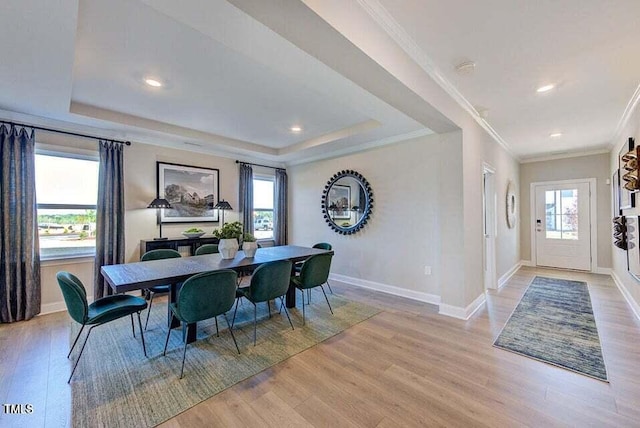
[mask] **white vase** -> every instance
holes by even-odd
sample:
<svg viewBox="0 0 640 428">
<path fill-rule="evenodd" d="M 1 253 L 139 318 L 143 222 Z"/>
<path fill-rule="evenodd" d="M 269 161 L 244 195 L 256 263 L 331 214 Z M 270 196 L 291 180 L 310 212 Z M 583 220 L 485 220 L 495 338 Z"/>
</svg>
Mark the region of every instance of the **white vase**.
<svg viewBox="0 0 640 428">
<path fill-rule="evenodd" d="M 232 238 L 230 239 L 220 239 L 218 246 L 218 249 L 221 255 L 222 259 L 233 259 L 236 255 L 239 248 L 238 242 L 236 238 Z"/>
<path fill-rule="evenodd" d="M 252 258 L 254 257 L 258 247 L 256 242 L 244 242 L 242 248 L 247 258 Z"/>
</svg>

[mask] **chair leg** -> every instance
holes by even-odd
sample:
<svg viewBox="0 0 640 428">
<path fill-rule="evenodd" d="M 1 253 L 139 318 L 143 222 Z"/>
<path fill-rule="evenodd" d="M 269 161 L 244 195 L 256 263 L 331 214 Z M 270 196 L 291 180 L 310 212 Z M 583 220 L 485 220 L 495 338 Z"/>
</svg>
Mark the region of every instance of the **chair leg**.
<svg viewBox="0 0 640 428">
<path fill-rule="evenodd" d="M 284 309 L 286 315 L 292 328 L 292 330 L 295 330 L 292 322 L 287 309 L 285 305 L 284 299 L 281 295 L 280 299 L 281 301 L 281 305 L 280 310 Z"/>
<path fill-rule="evenodd" d="M 241 298 L 237 298 L 236 301 L 235 310 L 234 308 L 234 313 L 231 325 L 233 328 L 235 321 L 236 315 L 238 307 L 238 303 L 240 299 Z"/>
<path fill-rule="evenodd" d="M 333 312 L 324 289 L 322 285 L 320 285 L 322 291 L 324 295 L 326 301 L 329 307 L 331 314 L 333 314 Z"/>
<path fill-rule="evenodd" d="M 97 325 L 93 325 L 88 331 L 88 333 L 84 341 L 80 352 L 69 377 L 67 383 L 69 383 L 72 378 L 73 374 L 74 374 L 80 359 L 82 355 L 89 337 L 92 330 Z"/>
<path fill-rule="evenodd" d="M 169 339 L 171 331 L 171 329 L 169 326 L 167 333 L 167 335 L 164 348 L 163 355 L 164 356 L 166 356 L 166 351 L 168 344 Z"/>
<path fill-rule="evenodd" d="M 311 289 L 307 289 L 307 302 L 310 306 L 311 302 Z"/>
<path fill-rule="evenodd" d="M 138 311 L 137 314 L 141 337 L 144 355 L 146 357 L 147 357 L 145 341 L 144 340 L 144 335 L 142 327 L 140 315 L 140 311 Z"/>
<path fill-rule="evenodd" d="M 151 292 L 148 293 L 151 295 L 147 313 L 145 325 L 144 329 L 146 330 L 147 328 L 148 323 L 151 310 L 154 296 L 155 296 L 155 293 Z"/>
<path fill-rule="evenodd" d="M 83 324 L 75 339 L 71 348 L 67 356 L 67 358 L 69 358 L 75 346 L 78 341 L 83 330 L 85 326 L 84 324 Z"/>
<path fill-rule="evenodd" d="M 219 337 L 219 333 L 218 322 L 217 316 L 215 317 L 213 318 L 215 318 L 216 332 L 216 336 Z"/>
<path fill-rule="evenodd" d="M 257 304 L 256 304 L 252 302 L 254 305 L 254 346 L 256 346 L 256 342 L 257 332 L 256 334 L 257 328 Z"/>
<path fill-rule="evenodd" d="M 331 294 L 334 294 L 330 285 L 329 280 L 328 282 L 328 279 L 326 283 L 329 289 Z"/>
<path fill-rule="evenodd" d="M 303 289 L 301 289 L 302 298 L 303 316 L 303 327 L 305 324 L 305 309 L 304 294 L 305 294 Z"/>
<path fill-rule="evenodd" d="M 235 345 L 238 352 L 239 355 L 240 353 L 240 351 L 236 340 L 233 331 L 231 324 L 230 324 L 226 315 L 226 313 L 223 314 L 223 315 L 227 323 L 228 327 L 229 330 Z"/>
<path fill-rule="evenodd" d="M 183 322 L 182 324 L 183 326 L 183 335 L 184 339 L 183 350 L 183 356 L 181 369 L 180 378 L 181 380 L 183 377 L 184 367 L 186 355 L 187 341 L 187 337 L 186 330 L 187 324 Z"/>
<path fill-rule="evenodd" d="M 131 313 L 130 318 L 131 316 L 131 321 L 133 337 L 135 338 L 135 331 L 134 324 L 133 313 Z"/>
</svg>

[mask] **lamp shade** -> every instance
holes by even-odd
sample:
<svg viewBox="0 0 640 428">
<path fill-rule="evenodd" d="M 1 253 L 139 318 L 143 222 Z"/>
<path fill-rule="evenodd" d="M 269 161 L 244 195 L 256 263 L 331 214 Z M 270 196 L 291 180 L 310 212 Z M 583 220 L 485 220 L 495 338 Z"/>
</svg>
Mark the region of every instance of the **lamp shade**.
<svg viewBox="0 0 640 428">
<path fill-rule="evenodd" d="M 170 203 L 165 199 L 160 198 L 156 198 L 149 204 L 147 208 L 164 208 L 171 209 L 172 207 Z"/>
<path fill-rule="evenodd" d="M 232 208 L 228 201 L 221 199 L 214 207 L 214 209 L 228 210 L 232 210 Z"/>
</svg>

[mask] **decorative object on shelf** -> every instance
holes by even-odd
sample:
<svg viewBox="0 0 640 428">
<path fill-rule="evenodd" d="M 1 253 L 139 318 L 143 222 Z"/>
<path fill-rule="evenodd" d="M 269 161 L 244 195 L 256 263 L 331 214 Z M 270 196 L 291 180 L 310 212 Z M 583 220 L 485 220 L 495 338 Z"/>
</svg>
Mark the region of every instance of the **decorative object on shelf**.
<svg viewBox="0 0 640 428">
<path fill-rule="evenodd" d="M 324 218 L 328 225 L 336 232 L 345 235 L 351 235 L 362 229 L 368 222 L 373 209 L 373 191 L 368 181 L 359 173 L 353 170 L 343 170 L 330 177 L 323 191 L 321 207 Z"/>
<path fill-rule="evenodd" d="M 515 227 L 516 223 L 516 199 L 515 186 L 513 181 L 509 180 L 507 187 L 506 194 L 506 216 L 507 226 L 511 229 Z"/>
<path fill-rule="evenodd" d="M 243 237 L 243 241 L 242 248 L 246 257 L 249 258 L 253 258 L 258 248 L 256 239 L 253 235 L 249 233 L 245 233 Z"/>
<path fill-rule="evenodd" d="M 232 210 L 232 208 L 228 201 L 222 199 L 214 206 L 214 210 L 215 209 L 222 211 L 222 217 L 221 226 L 224 226 L 224 211 L 227 210 Z"/>
<path fill-rule="evenodd" d="M 202 229 L 196 228 L 190 228 L 181 233 L 188 238 L 199 238 L 205 234 L 205 233 Z"/>
<path fill-rule="evenodd" d="M 173 210 L 161 213 L 161 221 L 165 223 L 214 222 L 219 221 L 218 210 L 214 209 L 219 197 L 219 169 L 214 169 L 161 162 L 157 162 L 157 190 L 158 198 L 163 198 L 169 201 Z"/>
<path fill-rule="evenodd" d="M 213 231 L 213 236 L 220 239 L 218 246 L 219 251 L 223 259 L 233 259 L 236 255 L 239 248 L 238 240 L 243 236 L 243 228 L 242 223 L 236 221 L 224 225 L 220 228 Z"/>
<path fill-rule="evenodd" d="M 638 166 L 638 150 L 640 147 L 636 148 L 633 137 L 629 137 L 626 144 L 624 144 L 618 156 L 619 162 L 620 189 L 619 196 L 619 210 L 629 209 L 635 207 L 635 192 L 640 190 L 640 182 L 639 178 L 640 172 Z"/>
<path fill-rule="evenodd" d="M 165 199 L 161 198 L 155 198 L 146 208 L 152 208 L 156 209 L 157 221 L 159 225 L 159 237 L 153 239 L 158 240 L 164 240 L 168 238 L 162 238 L 162 220 L 161 209 L 171 209 L 173 208 L 169 202 Z"/>
<path fill-rule="evenodd" d="M 627 231 L 626 220 L 624 216 L 613 217 L 613 242 L 616 247 L 626 251 L 628 249 L 627 236 Z"/>
</svg>

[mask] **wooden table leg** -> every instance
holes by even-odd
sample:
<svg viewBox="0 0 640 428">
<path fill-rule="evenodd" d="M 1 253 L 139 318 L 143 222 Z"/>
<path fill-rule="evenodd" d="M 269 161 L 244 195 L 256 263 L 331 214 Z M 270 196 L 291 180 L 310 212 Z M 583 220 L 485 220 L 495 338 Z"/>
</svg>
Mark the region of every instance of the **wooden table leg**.
<svg viewBox="0 0 640 428">
<path fill-rule="evenodd" d="M 296 287 L 292 284 L 294 283 L 290 283 L 289 288 L 287 291 L 286 296 L 286 307 L 289 308 L 294 308 L 296 305 Z"/>
<path fill-rule="evenodd" d="M 177 294 L 178 284 L 172 284 L 170 288 L 169 302 L 168 309 L 168 325 L 170 329 L 180 327 L 180 321 L 174 317 L 172 312 L 170 308 L 170 304 L 177 301 Z M 196 341 L 197 329 L 197 323 L 192 323 L 187 325 L 187 343 L 191 343 Z"/>
</svg>

